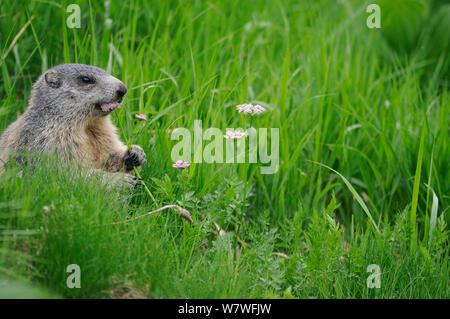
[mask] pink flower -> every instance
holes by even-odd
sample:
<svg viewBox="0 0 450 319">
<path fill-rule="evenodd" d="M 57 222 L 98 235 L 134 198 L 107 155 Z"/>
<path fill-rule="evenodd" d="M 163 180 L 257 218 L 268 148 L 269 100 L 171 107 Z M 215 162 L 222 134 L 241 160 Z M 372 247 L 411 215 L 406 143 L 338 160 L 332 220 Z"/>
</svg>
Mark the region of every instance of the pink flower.
<svg viewBox="0 0 450 319">
<path fill-rule="evenodd" d="M 147 116 L 144 114 L 136 114 L 135 117 L 140 120 L 146 121 L 147 120 Z"/>
<path fill-rule="evenodd" d="M 174 169 L 175 168 L 179 168 L 183 169 L 189 167 L 190 165 L 190 163 L 182 161 L 183 160 L 180 160 L 178 161 L 172 165 Z"/>
</svg>

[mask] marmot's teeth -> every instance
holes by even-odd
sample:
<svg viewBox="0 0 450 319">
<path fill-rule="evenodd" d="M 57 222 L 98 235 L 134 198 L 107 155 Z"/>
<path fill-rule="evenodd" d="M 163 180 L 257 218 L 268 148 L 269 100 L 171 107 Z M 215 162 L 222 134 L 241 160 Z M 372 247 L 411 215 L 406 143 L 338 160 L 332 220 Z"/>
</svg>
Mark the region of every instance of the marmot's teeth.
<svg viewBox="0 0 450 319">
<path fill-rule="evenodd" d="M 109 112 L 120 107 L 121 105 L 121 103 L 117 102 L 113 102 L 109 103 L 105 103 L 100 105 L 101 109 L 105 112 Z"/>
</svg>

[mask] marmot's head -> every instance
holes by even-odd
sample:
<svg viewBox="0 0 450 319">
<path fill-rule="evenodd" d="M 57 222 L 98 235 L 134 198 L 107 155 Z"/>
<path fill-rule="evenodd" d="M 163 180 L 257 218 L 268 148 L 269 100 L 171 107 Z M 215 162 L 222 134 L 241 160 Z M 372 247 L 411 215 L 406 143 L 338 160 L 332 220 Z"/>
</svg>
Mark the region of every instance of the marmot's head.
<svg viewBox="0 0 450 319">
<path fill-rule="evenodd" d="M 33 95 L 33 101 L 32 105 L 38 105 L 45 108 L 48 112 L 74 119 L 79 119 L 89 117 L 105 116 L 114 110 L 120 107 L 127 90 L 124 84 L 119 80 L 100 68 L 92 66 L 80 64 L 63 64 L 51 68 L 40 77 L 34 86 Z"/>
</svg>

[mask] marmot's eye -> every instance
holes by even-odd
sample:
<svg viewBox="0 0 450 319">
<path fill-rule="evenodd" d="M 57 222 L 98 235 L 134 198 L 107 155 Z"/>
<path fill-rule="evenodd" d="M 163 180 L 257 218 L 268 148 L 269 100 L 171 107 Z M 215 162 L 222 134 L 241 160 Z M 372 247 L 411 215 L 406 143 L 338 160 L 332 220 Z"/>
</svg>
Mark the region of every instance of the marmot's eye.
<svg viewBox="0 0 450 319">
<path fill-rule="evenodd" d="M 92 78 L 88 76 L 80 76 L 79 79 L 82 82 L 80 83 L 87 84 L 91 84 L 95 83 L 95 80 Z"/>
</svg>

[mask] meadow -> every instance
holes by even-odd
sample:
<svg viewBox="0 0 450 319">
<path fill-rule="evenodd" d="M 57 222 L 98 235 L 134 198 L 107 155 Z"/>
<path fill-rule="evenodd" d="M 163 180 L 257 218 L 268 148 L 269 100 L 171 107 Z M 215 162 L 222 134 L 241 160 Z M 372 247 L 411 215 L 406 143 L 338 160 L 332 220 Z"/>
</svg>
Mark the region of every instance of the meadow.
<svg viewBox="0 0 450 319">
<path fill-rule="evenodd" d="M 15 165 L 0 176 L 0 297 L 125 298 L 450 298 L 448 213 L 450 188 L 449 159 L 449 26 L 450 6 L 444 1 L 371 1 L 380 3 L 382 29 L 369 29 L 366 24 L 368 1 L 261 1 L 257 0 L 203 1 L 8 1 L 0 1 L 0 133 L 26 109 L 33 82 L 47 69 L 61 63 L 82 63 L 100 66 L 124 82 L 129 89 L 122 107 L 111 115 L 125 143 L 142 145 L 147 155 L 147 164 L 138 172 L 146 185 L 128 193 L 111 192 L 93 180 L 82 178 L 49 160 L 32 169 Z M 279 128 L 279 170 L 273 174 L 261 174 L 259 163 L 193 163 L 186 169 L 174 169 L 171 154 L 174 143 L 169 132 L 178 127 L 193 130 L 194 120 L 201 120 L 203 128 L 248 128 Z M 174 209 L 124 223 L 116 224 L 169 204 L 181 205 L 192 214 L 192 224 L 181 218 Z M 73 2 L 81 7 L 80 28 L 68 28 L 66 8 Z M 72 263 L 81 268 L 81 288 L 67 288 L 67 268 Z M 267 112 L 253 116 L 237 112 L 236 106 L 245 103 L 260 104 Z M 373 274 L 370 265 L 380 267 L 379 288 L 369 286 L 367 280 Z M 147 120 L 137 120 L 136 114 L 146 114 Z"/>
</svg>

